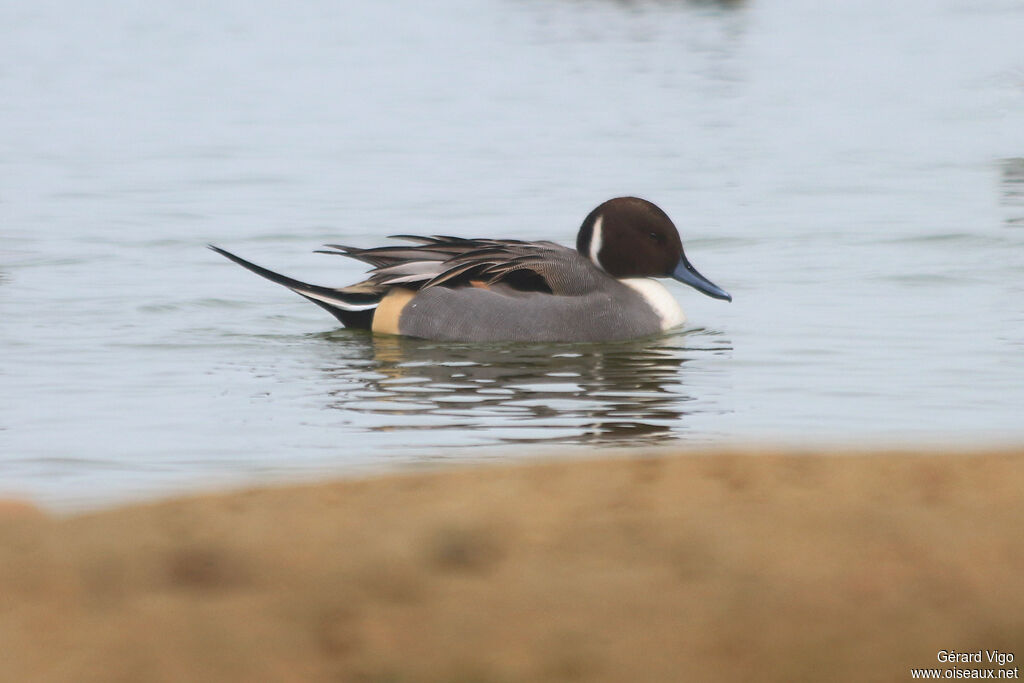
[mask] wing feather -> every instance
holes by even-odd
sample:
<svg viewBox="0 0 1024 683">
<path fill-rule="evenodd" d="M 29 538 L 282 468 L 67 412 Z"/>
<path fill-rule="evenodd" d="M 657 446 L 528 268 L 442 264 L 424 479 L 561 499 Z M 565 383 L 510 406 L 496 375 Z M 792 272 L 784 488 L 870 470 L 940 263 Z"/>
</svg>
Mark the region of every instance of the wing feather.
<svg viewBox="0 0 1024 683">
<path fill-rule="evenodd" d="M 385 289 L 396 284 L 420 289 L 442 286 L 455 287 L 467 285 L 471 280 L 481 280 L 491 284 L 503 282 L 520 289 L 546 291 L 557 294 L 572 294 L 585 292 L 591 285 L 594 267 L 576 251 L 551 242 L 527 242 L 519 240 L 474 239 L 440 235 L 422 236 L 396 235 L 391 237 L 414 243 L 410 245 L 392 245 L 365 249 L 330 243 L 320 252 L 348 256 L 373 266 L 362 286 Z"/>
</svg>

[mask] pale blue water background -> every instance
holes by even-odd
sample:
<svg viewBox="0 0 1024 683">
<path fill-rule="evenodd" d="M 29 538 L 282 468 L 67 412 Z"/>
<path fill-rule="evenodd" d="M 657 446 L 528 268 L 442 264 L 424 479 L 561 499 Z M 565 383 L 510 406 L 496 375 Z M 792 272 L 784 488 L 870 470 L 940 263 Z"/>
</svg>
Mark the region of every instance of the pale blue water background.
<svg viewBox="0 0 1024 683">
<path fill-rule="evenodd" d="M 0 12 L 0 489 L 62 510 L 209 487 L 447 461 L 494 460 L 640 444 L 1022 442 L 1024 421 L 1024 3 L 999 0 L 665 2 L 584 0 L 391 2 L 131 3 L 2 3 Z M 583 217 L 601 200 L 634 193 L 659 203 L 678 223 L 693 263 L 736 297 L 731 306 L 672 285 L 690 318 L 685 330 L 658 340 L 612 345 L 462 346 L 382 339 L 340 330 L 325 312 L 203 249 L 212 241 L 269 267 L 321 284 L 347 284 L 362 275 L 360 263 L 311 253 L 323 241 L 372 246 L 396 231 L 572 241 Z"/>
</svg>

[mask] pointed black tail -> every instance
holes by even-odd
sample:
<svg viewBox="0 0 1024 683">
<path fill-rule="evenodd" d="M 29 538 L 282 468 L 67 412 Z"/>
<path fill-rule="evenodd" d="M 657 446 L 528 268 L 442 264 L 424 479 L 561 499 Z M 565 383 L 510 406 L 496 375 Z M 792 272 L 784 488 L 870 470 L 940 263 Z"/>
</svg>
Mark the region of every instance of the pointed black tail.
<svg viewBox="0 0 1024 683">
<path fill-rule="evenodd" d="M 250 262 L 232 253 L 213 245 L 208 245 L 210 249 L 243 267 L 271 281 L 284 286 L 306 298 L 329 312 L 346 327 L 364 329 L 370 329 L 374 312 L 380 300 L 381 296 L 364 293 L 350 293 L 338 289 L 309 284 L 277 273 Z"/>
</svg>

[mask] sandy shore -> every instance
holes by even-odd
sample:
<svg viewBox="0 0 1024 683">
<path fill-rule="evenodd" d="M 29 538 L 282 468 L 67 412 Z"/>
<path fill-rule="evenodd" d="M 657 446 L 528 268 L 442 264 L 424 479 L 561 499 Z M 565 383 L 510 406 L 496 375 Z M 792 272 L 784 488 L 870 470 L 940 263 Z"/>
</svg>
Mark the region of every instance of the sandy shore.
<svg viewBox="0 0 1024 683">
<path fill-rule="evenodd" d="M 382 682 L 910 680 L 911 667 L 951 667 L 936 660 L 939 650 L 1014 652 L 1017 663 L 956 665 L 1009 670 L 1024 660 L 1024 450 L 984 454 L 704 454 L 482 467 L 210 495 L 56 519 L 15 503 L 0 506 L 0 679 L 7 681 L 353 681 Z"/>
</svg>

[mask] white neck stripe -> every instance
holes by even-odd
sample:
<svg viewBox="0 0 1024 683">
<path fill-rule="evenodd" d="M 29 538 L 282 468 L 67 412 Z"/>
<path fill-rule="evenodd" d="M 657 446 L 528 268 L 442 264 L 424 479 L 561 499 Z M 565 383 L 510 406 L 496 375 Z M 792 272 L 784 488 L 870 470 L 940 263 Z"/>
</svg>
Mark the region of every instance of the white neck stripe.
<svg viewBox="0 0 1024 683">
<path fill-rule="evenodd" d="M 603 243 L 602 228 L 603 216 L 598 216 L 593 225 L 590 242 L 589 257 L 592 262 L 599 268 L 604 270 L 599 260 L 599 253 Z"/>
</svg>

